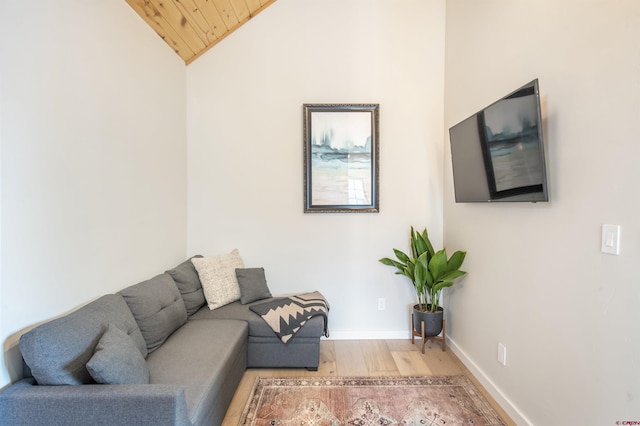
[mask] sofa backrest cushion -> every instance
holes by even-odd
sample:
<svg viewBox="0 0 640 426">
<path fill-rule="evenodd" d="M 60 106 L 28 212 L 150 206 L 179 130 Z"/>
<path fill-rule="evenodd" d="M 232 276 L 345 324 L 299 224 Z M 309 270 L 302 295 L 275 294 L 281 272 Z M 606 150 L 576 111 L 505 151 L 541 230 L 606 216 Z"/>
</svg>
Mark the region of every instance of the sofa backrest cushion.
<svg viewBox="0 0 640 426">
<path fill-rule="evenodd" d="M 126 302 L 139 326 L 149 352 L 156 350 L 173 332 L 187 321 L 187 315 L 185 305 L 178 289 L 175 283 L 169 274 L 165 273 L 127 288 L 119 292 Z"/>
<path fill-rule="evenodd" d="M 187 313 L 187 316 L 191 316 L 201 308 L 206 302 L 201 283 L 197 272 L 191 260 L 193 258 L 202 258 L 202 255 L 196 255 L 180 264 L 174 268 L 166 271 L 174 280 L 183 298 Z"/>
<path fill-rule="evenodd" d="M 121 296 L 110 294 L 96 300 L 71 313 L 43 324 L 22 335 L 19 344 L 22 355 L 36 381 L 42 385 L 69 385 L 95 383 L 86 368 L 86 364 L 91 357 L 97 344 L 108 324 L 112 323 L 130 336 L 143 357 L 147 355 L 147 348 L 140 329 L 127 305 Z"/>
</svg>

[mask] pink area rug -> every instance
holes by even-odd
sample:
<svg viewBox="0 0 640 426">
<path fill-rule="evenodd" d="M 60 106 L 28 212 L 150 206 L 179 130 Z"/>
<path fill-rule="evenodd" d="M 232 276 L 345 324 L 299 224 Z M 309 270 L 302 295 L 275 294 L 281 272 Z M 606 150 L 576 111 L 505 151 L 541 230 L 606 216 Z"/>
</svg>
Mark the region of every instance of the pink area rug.
<svg viewBox="0 0 640 426">
<path fill-rule="evenodd" d="M 270 378 L 258 377 L 240 420 L 240 425 L 448 425 L 504 425 L 503 421 L 466 376 L 443 376 L 438 377 L 316 377 Z"/>
</svg>

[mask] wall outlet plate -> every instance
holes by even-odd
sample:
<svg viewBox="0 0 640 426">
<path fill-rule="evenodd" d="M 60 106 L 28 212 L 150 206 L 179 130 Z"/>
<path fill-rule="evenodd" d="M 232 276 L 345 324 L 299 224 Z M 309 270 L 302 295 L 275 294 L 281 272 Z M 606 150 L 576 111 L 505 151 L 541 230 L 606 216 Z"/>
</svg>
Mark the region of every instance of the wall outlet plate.
<svg viewBox="0 0 640 426">
<path fill-rule="evenodd" d="M 498 360 L 502 365 L 506 366 L 506 347 L 502 343 L 498 343 Z"/>
</svg>

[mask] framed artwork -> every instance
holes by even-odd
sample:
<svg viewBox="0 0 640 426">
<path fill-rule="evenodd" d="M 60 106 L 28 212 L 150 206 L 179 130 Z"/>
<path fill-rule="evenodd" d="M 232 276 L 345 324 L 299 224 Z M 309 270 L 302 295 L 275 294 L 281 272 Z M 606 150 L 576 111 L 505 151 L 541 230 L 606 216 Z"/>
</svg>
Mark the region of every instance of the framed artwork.
<svg viewBox="0 0 640 426">
<path fill-rule="evenodd" d="M 379 212 L 379 197 L 378 193 L 379 173 L 379 104 L 304 104 L 304 213 L 319 212 L 331 213 L 340 212 Z"/>
</svg>

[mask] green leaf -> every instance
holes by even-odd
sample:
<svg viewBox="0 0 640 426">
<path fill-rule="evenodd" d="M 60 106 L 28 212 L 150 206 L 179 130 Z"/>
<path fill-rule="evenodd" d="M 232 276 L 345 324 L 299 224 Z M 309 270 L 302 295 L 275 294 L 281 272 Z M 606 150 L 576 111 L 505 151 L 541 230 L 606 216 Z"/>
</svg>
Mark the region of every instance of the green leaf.
<svg viewBox="0 0 640 426">
<path fill-rule="evenodd" d="M 400 263 L 392 259 L 388 258 L 383 258 L 378 260 L 385 265 L 390 266 L 394 266 L 400 268 Z"/>
<path fill-rule="evenodd" d="M 410 232 L 410 243 L 412 256 L 416 259 L 419 255 L 416 239 L 416 234 L 415 230 L 412 225 Z"/>
<path fill-rule="evenodd" d="M 421 234 L 417 233 L 416 233 L 414 238 L 416 249 L 417 247 L 417 254 L 418 256 L 426 252 L 428 252 L 428 247 L 426 242 L 424 238 Z"/>
<path fill-rule="evenodd" d="M 463 262 L 466 256 L 466 252 L 460 251 L 456 251 L 451 257 L 448 262 L 447 267 L 447 271 L 453 271 L 459 269 Z"/>
<path fill-rule="evenodd" d="M 452 271 L 445 274 L 441 277 L 441 280 L 446 281 L 453 281 L 453 280 L 466 274 L 466 271 L 457 270 L 456 271 Z"/>
<path fill-rule="evenodd" d="M 407 266 L 404 266 L 402 269 L 401 274 L 407 276 L 413 283 L 414 279 L 414 269 Z"/>
<path fill-rule="evenodd" d="M 406 263 L 410 260 L 409 256 L 400 250 L 394 248 L 393 250 L 397 258 L 402 262 Z"/>
<path fill-rule="evenodd" d="M 447 264 L 446 252 L 444 249 L 435 253 L 431 259 L 429 263 L 429 269 L 433 276 L 434 281 L 439 281 L 441 275 L 445 272 Z"/>
<path fill-rule="evenodd" d="M 423 240 L 424 240 L 427 247 L 427 251 L 429 252 L 429 258 L 430 258 L 435 254 L 435 250 L 434 250 L 429 238 L 428 235 L 427 229 L 425 228 L 422 235 Z"/>
<path fill-rule="evenodd" d="M 414 282 L 420 282 L 423 286 L 426 281 L 426 275 L 428 272 L 428 265 L 426 262 L 426 258 L 423 254 L 417 259 L 414 270 L 415 278 Z"/>
<path fill-rule="evenodd" d="M 453 285 L 453 282 L 449 281 L 442 281 L 433 286 L 433 289 L 435 293 L 439 292 L 440 291 L 444 288 L 449 287 Z"/>
<path fill-rule="evenodd" d="M 430 271 L 427 271 L 426 276 L 426 285 L 430 288 L 432 287 L 434 283 L 434 279 L 433 276 Z"/>
</svg>

